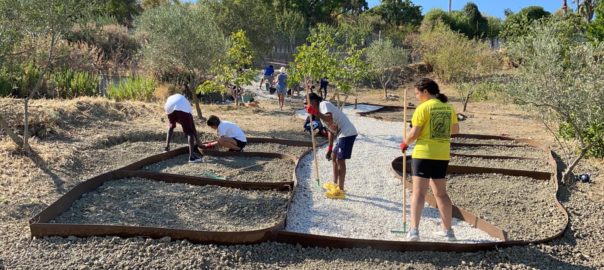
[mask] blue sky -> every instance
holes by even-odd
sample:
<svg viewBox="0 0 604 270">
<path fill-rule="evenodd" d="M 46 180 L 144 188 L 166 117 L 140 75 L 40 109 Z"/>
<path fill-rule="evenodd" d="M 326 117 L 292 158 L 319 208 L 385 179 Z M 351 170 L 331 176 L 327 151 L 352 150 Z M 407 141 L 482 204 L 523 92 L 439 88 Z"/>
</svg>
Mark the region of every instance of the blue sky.
<svg viewBox="0 0 604 270">
<path fill-rule="evenodd" d="M 533 5 L 538 6 L 542 6 L 546 10 L 552 13 L 561 7 L 563 1 L 553 0 L 478 0 L 472 1 L 452 0 L 452 9 L 457 10 L 462 9 L 467 2 L 474 2 L 482 13 L 487 15 L 501 17 L 503 20 L 504 16 L 504 10 L 509 7 L 512 11 L 516 12 L 525 7 Z M 444 10 L 448 10 L 448 0 L 411 0 L 414 4 L 422 6 L 422 13 L 425 13 L 433 8 L 440 8 Z M 371 7 L 379 4 L 380 0 L 367 0 L 370 6 Z M 573 6 L 572 1 L 568 0 L 568 5 Z"/>
</svg>

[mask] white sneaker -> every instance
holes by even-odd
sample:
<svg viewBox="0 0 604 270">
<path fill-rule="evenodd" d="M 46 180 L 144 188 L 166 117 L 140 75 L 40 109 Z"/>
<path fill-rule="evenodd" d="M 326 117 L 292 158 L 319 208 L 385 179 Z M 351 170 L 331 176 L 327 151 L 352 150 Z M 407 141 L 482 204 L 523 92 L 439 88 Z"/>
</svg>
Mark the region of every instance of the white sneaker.
<svg viewBox="0 0 604 270">
<path fill-rule="evenodd" d="M 188 162 L 191 163 L 199 163 L 203 162 L 203 159 L 194 155 L 194 156 L 190 158 Z"/>
<path fill-rule="evenodd" d="M 419 241 L 420 237 L 419 238 L 419 233 L 418 229 L 414 228 L 413 229 L 409 229 L 409 231 L 406 237 L 408 241 Z"/>
<path fill-rule="evenodd" d="M 451 229 L 444 231 L 445 230 L 441 230 L 435 233 L 435 235 L 446 239 L 446 240 L 450 242 L 455 241 L 456 241 L 456 238 L 453 229 Z"/>
</svg>

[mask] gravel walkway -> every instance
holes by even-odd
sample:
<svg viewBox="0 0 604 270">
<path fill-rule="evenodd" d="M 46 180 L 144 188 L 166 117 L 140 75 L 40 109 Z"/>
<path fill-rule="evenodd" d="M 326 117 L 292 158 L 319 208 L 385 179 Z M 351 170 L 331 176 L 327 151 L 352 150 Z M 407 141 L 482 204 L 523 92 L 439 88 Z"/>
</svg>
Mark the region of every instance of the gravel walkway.
<svg viewBox="0 0 604 270">
<path fill-rule="evenodd" d="M 344 109 L 360 133 L 355 144 L 352 159 L 347 161 L 347 173 L 346 184 L 347 198 L 343 200 L 333 200 L 325 198 L 322 191 L 317 188 L 314 179 L 314 167 L 311 154 L 304 157 L 298 174 L 301 179 L 288 215 L 287 230 L 299 232 L 354 238 L 392 240 L 404 240 L 404 236 L 393 234 L 389 230 L 402 228 L 402 188 L 400 180 L 396 178 L 391 168 L 391 161 L 401 154 L 398 145 L 401 140 L 401 125 L 391 123 L 354 115 L 354 110 Z M 420 225 L 420 233 L 423 241 L 445 241 L 431 234 L 440 229 L 438 210 L 426 205 Z M 466 223 L 454 219 L 453 224 L 459 242 L 474 242 L 497 241 L 478 229 L 472 228 Z M 331 163 L 325 159 L 325 146 L 318 151 L 321 182 L 331 181 Z M 409 213 L 410 193 L 408 193 L 407 215 Z"/>
<path fill-rule="evenodd" d="M 182 155 L 144 167 L 143 169 L 148 171 L 168 173 L 185 175 L 203 177 L 207 177 L 209 173 L 220 176 L 227 177 L 228 180 L 237 181 L 266 182 L 285 182 L 292 181 L 295 165 L 293 161 L 286 159 L 255 157 L 238 157 L 234 156 L 218 157 L 204 156 L 202 163 L 188 163 L 188 155 Z"/>
<path fill-rule="evenodd" d="M 212 186 L 197 186 L 186 184 L 176 184 L 153 181 L 137 178 L 130 178 L 111 181 L 107 182 L 96 190 L 85 194 L 72 205 L 70 209 L 59 216 L 52 222 L 61 223 L 108 224 L 156 227 L 216 231 L 232 231 L 253 230 L 269 227 L 281 221 L 285 217 L 288 193 L 272 191 L 250 191 Z"/>
</svg>

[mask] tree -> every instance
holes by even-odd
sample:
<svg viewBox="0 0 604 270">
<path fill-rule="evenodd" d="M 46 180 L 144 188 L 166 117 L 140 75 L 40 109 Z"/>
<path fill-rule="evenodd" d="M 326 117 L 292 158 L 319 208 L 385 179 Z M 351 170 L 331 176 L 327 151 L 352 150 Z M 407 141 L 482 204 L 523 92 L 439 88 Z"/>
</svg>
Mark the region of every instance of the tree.
<svg viewBox="0 0 604 270">
<path fill-rule="evenodd" d="M 594 16 L 595 9 L 598 4 L 601 1 L 595 0 L 574 0 L 574 1 L 577 5 L 577 13 L 581 16 L 589 23 L 590 23 Z"/>
<path fill-rule="evenodd" d="M 562 175 L 563 182 L 569 180 L 573 170 L 580 160 L 587 155 L 604 156 L 604 110 L 602 106 L 604 99 L 604 59 L 602 55 L 604 44 L 599 41 L 593 44 L 585 43 L 583 35 L 579 30 L 569 35 L 568 21 L 560 20 L 539 23 L 532 28 L 531 34 L 512 42 L 509 46 L 511 54 L 523 61 L 513 82 L 507 90 L 509 94 L 517 103 L 533 110 L 535 114 L 555 137 L 563 153 L 563 158 L 567 165 Z"/>
<path fill-rule="evenodd" d="M 241 86 L 248 85 L 253 81 L 255 74 L 253 70 L 245 68 L 252 65 L 253 57 L 253 53 L 251 49 L 251 44 L 243 30 L 241 30 L 231 34 L 227 42 L 228 46 L 225 59 L 219 63 L 219 73 L 216 80 L 227 85 L 234 86 L 235 88 L 234 95 L 236 107 L 239 105 L 239 95 L 241 90 Z"/>
<path fill-rule="evenodd" d="M 135 17 L 140 13 L 140 7 L 137 0 L 107 0 L 104 9 L 106 13 L 104 14 L 114 17 L 121 24 L 126 25 L 130 25 Z"/>
<path fill-rule="evenodd" d="M 380 15 L 383 20 L 388 24 L 392 26 L 400 26 L 405 24 L 409 24 L 417 27 L 421 24 L 422 20 L 421 10 L 421 6 L 415 5 L 409 0 L 383 0 L 380 5 L 376 6 L 373 10 L 374 13 Z"/>
<path fill-rule="evenodd" d="M 597 4 L 594 9 L 595 17 L 595 18 L 589 26 L 588 31 L 588 37 L 592 40 L 600 41 L 604 41 L 604 1 L 598 1 Z"/>
<path fill-rule="evenodd" d="M 244 30 L 251 43 L 255 58 L 261 58 L 271 52 L 279 32 L 275 30 L 275 14 L 282 11 L 275 9 L 263 0 L 202 0 L 199 5 L 207 5 L 214 15 L 214 19 L 225 37 L 240 30 Z"/>
<path fill-rule="evenodd" d="M 468 31 L 470 32 L 465 35 L 471 38 L 481 38 L 485 37 L 488 30 L 488 23 L 487 19 L 483 17 L 479 10 L 477 5 L 472 2 L 468 2 L 463 9 L 463 13 L 467 22 Z"/>
<path fill-rule="evenodd" d="M 193 97 L 199 118 L 203 119 L 197 98 L 193 91 L 209 76 L 211 68 L 215 66 L 219 58 L 224 55 L 225 40 L 209 9 L 203 5 L 163 5 L 145 12 L 136 20 L 138 36 L 143 40 L 143 60 L 148 68 L 158 74 L 174 74 L 174 81 L 185 88 L 185 91 Z"/>
<path fill-rule="evenodd" d="M 513 39 L 518 37 L 523 36 L 528 34 L 531 28 L 532 23 L 543 18 L 548 18 L 551 14 L 539 6 L 531 6 L 524 8 L 517 13 L 513 13 L 509 12 L 509 15 L 507 15 L 502 27 L 501 36 L 508 39 Z"/>
<path fill-rule="evenodd" d="M 294 51 L 296 45 L 297 45 L 299 40 L 301 41 L 307 32 L 306 23 L 303 16 L 298 12 L 286 10 L 284 12 L 276 14 L 275 21 L 278 29 L 281 34 L 279 35 L 286 37 L 290 47 L 290 51 Z"/>
<path fill-rule="evenodd" d="M 381 40 L 371 44 L 366 53 L 368 62 L 371 67 L 373 76 L 379 81 L 384 93 L 384 97 L 388 99 L 387 90 L 393 78 L 401 73 L 401 72 L 408 63 L 408 54 L 403 48 L 395 47 L 391 40 Z"/>
<path fill-rule="evenodd" d="M 2 21 L 13 20 L 19 23 L 3 24 L 2 28 L 16 27 L 6 32 L 18 31 L 29 41 L 24 45 L 22 57 L 31 63 L 35 58 L 37 74 L 36 80 L 32 87 L 28 88 L 24 101 L 24 129 L 22 142 L 15 141 L 16 144 L 24 149 L 26 153 L 30 154 L 29 137 L 29 100 L 37 96 L 39 90 L 43 83 L 46 74 L 52 71 L 56 53 L 57 44 L 63 35 L 72 29 L 74 25 L 85 22 L 92 18 L 93 14 L 97 14 L 98 7 L 94 2 L 79 0 L 18 0 L 9 2 L 4 0 L 0 4 L 0 13 L 3 17 Z M 38 59 L 41 54 L 44 59 Z M 11 135 L 12 140 L 16 138 Z"/>
</svg>

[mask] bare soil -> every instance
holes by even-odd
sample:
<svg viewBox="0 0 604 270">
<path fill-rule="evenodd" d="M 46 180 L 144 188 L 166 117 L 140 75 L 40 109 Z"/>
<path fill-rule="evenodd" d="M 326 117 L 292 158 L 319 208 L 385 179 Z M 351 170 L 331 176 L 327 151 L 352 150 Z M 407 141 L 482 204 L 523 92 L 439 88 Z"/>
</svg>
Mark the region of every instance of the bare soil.
<svg viewBox="0 0 604 270">
<path fill-rule="evenodd" d="M 97 224 L 157 227 L 207 231 L 231 231 L 254 230 L 270 227 L 282 221 L 286 214 L 286 207 L 289 196 L 287 192 L 242 190 L 212 186 L 197 186 L 186 184 L 177 184 L 154 181 L 138 178 L 129 178 L 110 181 L 93 191 L 85 194 L 71 206 L 71 208 L 51 222 L 56 223 Z"/>
<path fill-rule="evenodd" d="M 449 164 L 452 165 L 493 168 L 509 169 L 518 170 L 534 171 L 543 172 L 553 172 L 553 168 L 546 160 L 542 159 L 500 159 L 482 158 L 470 157 L 452 156 Z"/>
</svg>

